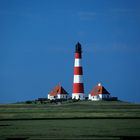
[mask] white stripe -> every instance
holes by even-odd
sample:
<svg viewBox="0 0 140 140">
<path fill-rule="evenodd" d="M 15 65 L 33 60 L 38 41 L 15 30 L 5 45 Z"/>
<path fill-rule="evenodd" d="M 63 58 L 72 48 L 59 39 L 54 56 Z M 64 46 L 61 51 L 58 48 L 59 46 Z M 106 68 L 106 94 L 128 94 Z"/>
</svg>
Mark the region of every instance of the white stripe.
<svg viewBox="0 0 140 140">
<path fill-rule="evenodd" d="M 77 59 L 76 57 L 74 66 L 77 67 L 81 66 L 81 59 Z"/>
<path fill-rule="evenodd" d="M 82 75 L 74 75 L 74 83 L 83 83 L 83 80 Z"/>
</svg>

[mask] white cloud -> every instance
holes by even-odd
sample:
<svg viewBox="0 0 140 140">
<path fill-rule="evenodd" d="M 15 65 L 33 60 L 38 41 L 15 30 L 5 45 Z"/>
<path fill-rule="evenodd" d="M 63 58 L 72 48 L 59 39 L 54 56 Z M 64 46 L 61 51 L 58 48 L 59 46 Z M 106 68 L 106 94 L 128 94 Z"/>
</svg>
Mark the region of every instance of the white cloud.
<svg viewBox="0 0 140 140">
<path fill-rule="evenodd" d="M 88 47 L 83 51 L 94 53 L 92 52 L 127 52 L 125 53 L 130 52 L 140 52 L 140 45 L 136 46 L 132 46 L 128 44 L 116 42 L 117 43 L 104 44 L 104 47 L 103 45 L 99 43 L 100 44 L 89 44 L 85 45 Z"/>
<path fill-rule="evenodd" d="M 132 16 L 140 16 L 140 10 L 138 9 L 132 9 L 118 8 L 113 8 L 115 9 L 111 9 L 110 11 L 113 15 L 118 14 L 120 16 L 127 16 L 125 15 Z"/>
<path fill-rule="evenodd" d="M 0 10 L 0 15 L 16 15 L 16 12 L 5 10 Z"/>
<path fill-rule="evenodd" d="M 84 12 L 78 12 L 77 14 L 80 20 L 94 20 L 96 16 L 96 12 L 86 12 L 82 11 Z"/>
</svg>

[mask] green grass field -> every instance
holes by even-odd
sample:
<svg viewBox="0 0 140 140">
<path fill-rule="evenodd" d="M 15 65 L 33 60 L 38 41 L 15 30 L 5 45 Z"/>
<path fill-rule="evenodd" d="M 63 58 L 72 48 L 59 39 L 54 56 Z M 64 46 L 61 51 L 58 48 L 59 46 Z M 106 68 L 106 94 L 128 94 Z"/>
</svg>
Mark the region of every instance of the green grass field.
<svg viewBox="0 0 140 140">
<path fill-rule="evenodd" d="M 0 139 L 126 139 L 130 138 L 134 139 L 134 137 L 140 140 L 140 104 L 133 104 L 121 102 L 106 102 L 108 101 L 98 102 L 81 101 L 73 103 L 51 104 L 43 104 L 45 105 L 37 104 L 18 104 L 0 105 Z"/>
</svg>

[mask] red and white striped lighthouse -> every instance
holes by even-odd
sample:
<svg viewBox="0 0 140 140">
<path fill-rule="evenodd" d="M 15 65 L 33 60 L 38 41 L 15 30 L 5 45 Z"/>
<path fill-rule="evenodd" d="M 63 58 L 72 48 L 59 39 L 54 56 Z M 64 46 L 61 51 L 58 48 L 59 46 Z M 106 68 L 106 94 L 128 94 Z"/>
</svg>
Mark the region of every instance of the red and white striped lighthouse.
<svg viewBox="0 0 140 140">
<path fill-rule="evenodd" d="M 72 99 L 77 99 L 84 100 L 84 91 L 83 76 L 83 71 L 81 62 L 82 54 L 82 50 L 81 45 L 79 42 L 76 44 L 75 51 L 75 56 L 74 69 L 74 73 L 73 88 Z"/>
</svg>

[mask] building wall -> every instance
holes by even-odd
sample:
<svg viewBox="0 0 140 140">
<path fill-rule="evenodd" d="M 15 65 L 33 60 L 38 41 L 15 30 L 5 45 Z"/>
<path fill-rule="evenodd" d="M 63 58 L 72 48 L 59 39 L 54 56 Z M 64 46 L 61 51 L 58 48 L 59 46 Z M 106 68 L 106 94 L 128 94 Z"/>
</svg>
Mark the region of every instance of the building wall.
<svg viewBox="0 0 140 140">
<path fill-rule="evenodd" d="M 67 99 L 68 97 L 68 95 L 66 94 L 59 94 L 56 96 L 50 96 L 48 93 L 48 99 L 52 100 L 59 99 Z"/>
<path fill-rule="evenodd" d="M 48 99 L 51 100 L 55 100 L 56 98 L 57 97 L 53 96 L 48 95 Z"/>
<path fill-rule="evenodd" d="M 78 100 L 78 99 L 82 100 L 86 99 L 84 98 L 84 94 L 82 93 L 75 93 L 77 94 L 72 94 L 72 99 L 74 99 Z"/>
<path fill-rule="evenodd" d="M 98 101 L 98 100 L 109 99 L 111 96 L 108 94 L 99 94 L 95 96 L 91 96 L 89 93 L 89 100 Z"/>
<path fill-rule="evenodd" d="M 48 99 L 50 99 L 49 93 L 48 95 Z"/>
<path fill-rule="evenodd" d="M 67 99 L 67 94 L 58 94 L 57 97 L 57 99 Z"/>
<path fill-rule="evenodd" d="M 88 95 L 88 100 L 91 100 L 91 94 Z"/>
</svg>

